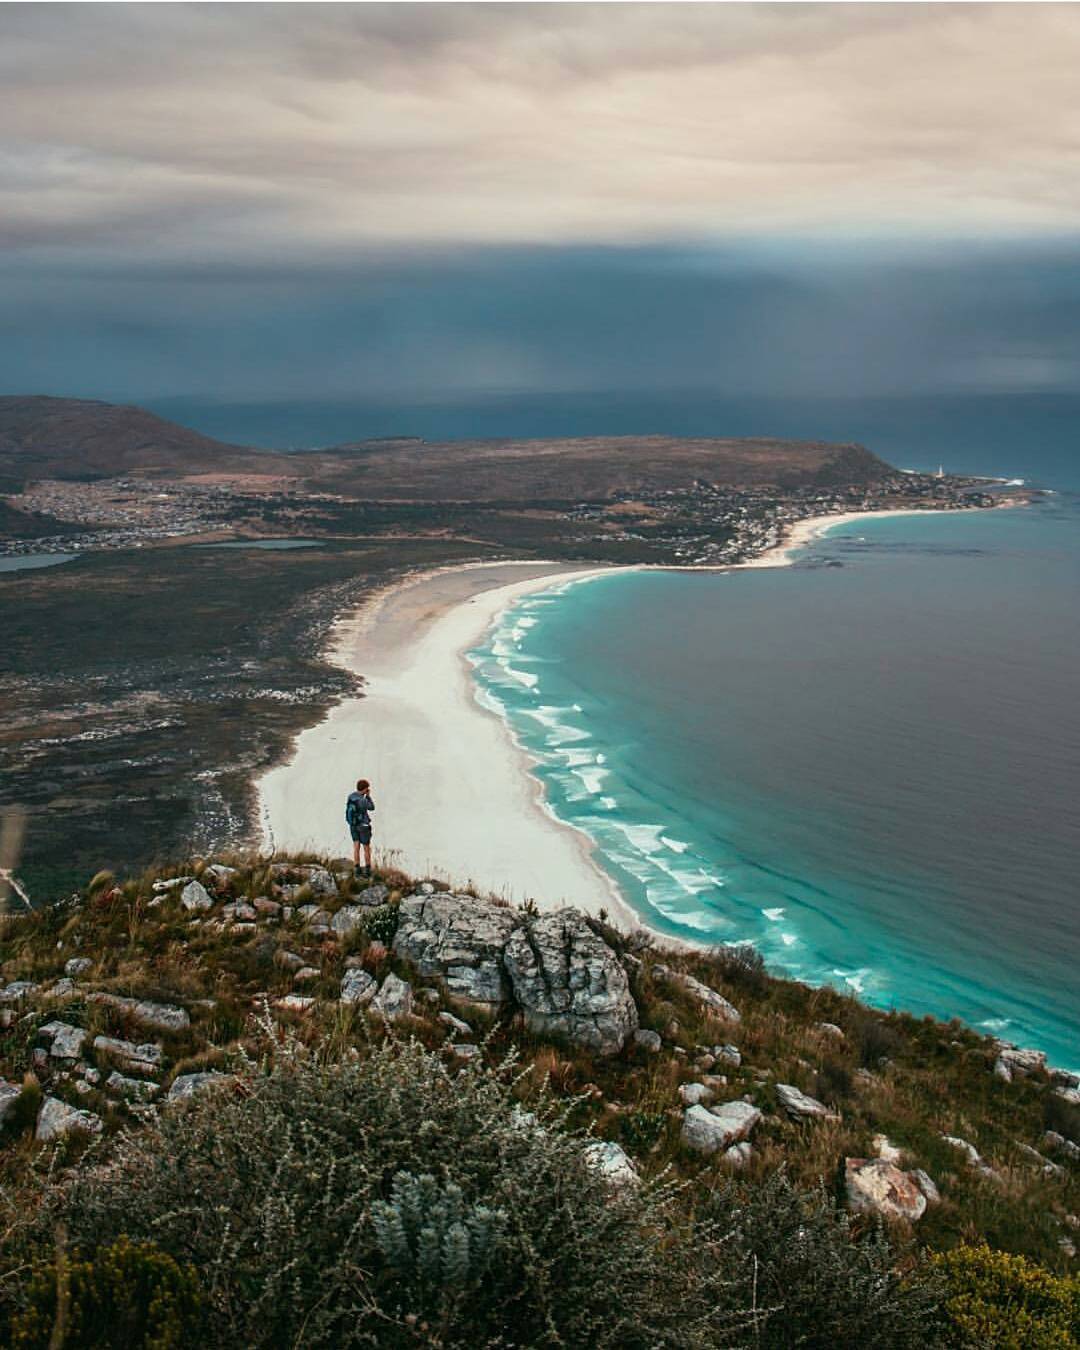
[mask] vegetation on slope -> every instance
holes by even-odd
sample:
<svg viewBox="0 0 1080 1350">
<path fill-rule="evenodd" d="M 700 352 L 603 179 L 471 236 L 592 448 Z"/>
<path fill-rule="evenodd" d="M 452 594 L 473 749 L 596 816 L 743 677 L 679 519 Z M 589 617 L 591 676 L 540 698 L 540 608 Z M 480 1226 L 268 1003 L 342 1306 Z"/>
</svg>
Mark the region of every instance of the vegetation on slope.
<svg viewBox="0 0 1080 1350">
<path fill-rule="evenodd" d="M 311 894 L 315 871 L 236 858 L 236 872 L 203 864 L 153 871 L 118 885 L 105 875 L 67 905 L 5 921 L 0 947 L 5 989 L 0 1071 L 20 1088 L 7 1115 L 0 1173 L 4 1208 L 0 1308 L 14 1345 L 106 1345 L 119 1317 L 132 1327 L 125 1344 L 532 1346 L 1075 1346 L 1080 1290 L 1064 1245 L 1080 1201 L 1077 1164 L 1067 1160 L 1050 1174 L 1022 1150 L 1040 1147 L 1048 1126 L 1075 1137 L 1077 1122 L 1041 1072 L 1007 1084 L 992 1074 L 993 1045 L 959 1025 L 875 1012 L 838 993 L 772 979 L 745 951 L 663 955 L 669 969 L 697 975 L 741 1009 L 738 1028 L 718 1021 L 676 981 L 654 979 L 648 948 L 598 923 L 595 930 L 627 963 L 642 1026 L 661 1033 L 658 1053 L 635 1041 L 608 1058 L 528 1033 L 513 1009 L 488 1019 L 454 1005 L 437 981 L 422 978 L 392 951 L 398 897 L 413 885 L 397 873 L 358 883 L 340 863 L 332 893 Z M 942 1197 L 913 1228 L 846 1213 L 835 1173 L 843 1156 L 868 1156 L 881 1133 L 935 1179 Z M 745 1168 L 687 1151 L 680 1132 L 679 1086 L 723 1070 L 725 1098 L 749 1098 L 766 1112 Z M 100 1001 L 101 994 L 166 1004 L 184 1013 L 176 1027 L 151 1033 L 162 1054 L 147 1093 L 161 1102 L 177 1079 L 202 1086 L 190 1100 L 150 1106 L 108 1086 L 119 1042 L 148 1039 L 133 1003 Z M 391 1024 L 341 1000 L 343 975 L 408 978 L 416 994 L 411 1014 Z M 89 1144 L 75 1131 L 44 1145 L 33 1138 L 43 1095 L 95 1114 L 105 1127 Z M 795 1123 L 775 1108 L 780 1081 L 819 1097 L 840 1119 Z M 621 1144 L 642 1180 L 619 1183 L 596 1168 L 588 1147 L 597 1140 Z M 74 1069 L 46 1052 L 56 1023 L 86 1031 L 84 1057 Z M 205 881 L 211 903 L 192 911 L 156 880 L 180 874 Z M 480 1053 L 465 1059 L 444 1014 L 468 1015 Z M 974 1141 L 989 1170 L 970 1168 L 944 1134 Z M 374 899 L 358 925 L 331 926 L 346 904 Z M 735 1040 L 741 1062 L 716 1064 L 710 1047 Z M 167 1335 L 147 1309 L 170 1308 Z"/>
</svg>

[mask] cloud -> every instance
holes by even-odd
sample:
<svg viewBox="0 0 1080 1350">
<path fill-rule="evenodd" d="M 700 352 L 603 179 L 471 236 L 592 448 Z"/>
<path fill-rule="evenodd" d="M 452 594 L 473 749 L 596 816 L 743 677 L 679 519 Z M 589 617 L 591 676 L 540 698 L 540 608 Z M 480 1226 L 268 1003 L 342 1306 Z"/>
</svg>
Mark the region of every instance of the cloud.
<svg viewBox="0 0 1080 1350">
<path fill-rule="evenodd" d="M 174 258 L 249 258 L 393 247 L 714 239 L 751 232 L 898 230 L 936 234 L 1073 230 L 1080 222 L 1078 155 L 1080 9 L 1046 5 L 87 5 L 5 6 L 0 14 L 0 120 L 5 171 L 0 177 L 5 246 Z"/>
</svg>

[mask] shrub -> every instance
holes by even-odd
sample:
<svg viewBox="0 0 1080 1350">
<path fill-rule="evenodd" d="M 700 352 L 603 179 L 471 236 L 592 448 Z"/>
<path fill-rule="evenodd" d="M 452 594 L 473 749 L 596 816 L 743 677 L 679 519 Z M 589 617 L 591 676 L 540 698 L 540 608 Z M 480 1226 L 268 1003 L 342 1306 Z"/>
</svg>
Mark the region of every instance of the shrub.
<svg viewBox="0 0 1080 1350">
<path fill-rule="evenodd" d="M 626 1146 L 633 1154 L 646 1154 L 660 1139 L 668 1123 L 668 1116 L 665 1110 L 651 1111 L 642 1110 L 628 1114 L 621 1120 L 621 1136 Z"/>
<path fill-rule="evenodd" d="M 903 1279 L 896 1268 L 903 1254 L 894 1251 L 880 1224 L 856 1237 L 845 1212 L 839 1211 L 824 1190 L 808 1193 L 798 1190 L 781 1170 L 749 1188 L 724 1185 L 711 1194 L 703 1211 L 709 1221 L 730 1228 L 734 1239 L 725 1250 L 728 1276 L 739 1287 L 744 1301 L 763 1311 L 753 1346 L 766 1350 L 836 1350 L 839 1346 L 862 1350 L 925 1350 L 941 1342 L 933 1330 L 939 1315 L 938 1285 L 924 1268 Z"/>
<path fill-rule="evenodd" d="M 748 944 L 741 944 L 718 947 L 711 953 L 723 978 L 732 984 L 755 993 L 763 992 L 767 983 L 767 972 L 764 958 L 758 949 Z"/>
<path fill-rule="evenodd" d="M 1058 1277 L 1021 1256 L 993 1250 L 986 1246 L 961 1246 L 933 1259 L 948 1281 L 944 1308 L 947 1345 L 969 1350 L 1068 1350 L 1080 1344 L 1080 1277 Z"/>
<path fill-rule="evenodd" d="M 194 1343 L 198 1328 L 200 1295 L 193 1269 L 182 1266 L 151 1243 L 133 1243 L 123 1236 L 114 1243 L 99 1249 L 92 1260 L 67 1262 L 59 1252 L 55 1261 L 39 1269 L 29 1285 L 25 1309 L 12 1320 L 10 1343 L 14 1350 L 51 1350 L 54 1345 L 69 1350 L 179 1350 Z M 58 1316 L 58 1284 L 63 1292 Z"/>
<path fill-rule="evenodd" d="M 476 1350 L 485 1346 L 705 1347 L 729 1344 L 738 1303 L 721 1272 L 719 1230 L 705 1222 L 695 1227 L 668 1185 L 614 1188 L 588 1164 L 583 1139 L 567 1133 L 555 1103 L 542 1099 L 530 1115 L 518 1108 L 508 1070 L 450 1072 L 437 1054 L 387 1039 L 360 1059 L 320 1060 L 289 1044 L 278 1051 L 270 1067 L 246 1066 L 239 1084 L 206 1092 L 185 1108 L 164 1112 L 156 1124 L 95 1147 L 67 1179 L 47 1183 L 42 1204 L 7 1241 L 0 1299 L 26 1304 L 15 1274 L 27 1259 L 47 1257 L 55 1227 L 63 1222 L 80 1251 L 97 1254 L 126 1234 L 200 1270 L 208 1343 L 259 1348 L 439 1345 L 444 1350 Z"/>
<path fill-rule="evenodd" d="M 392 945 L 397 929 L 399 914 L 397 904 L 385 904 L 371 911 L 364 917 L 364 930 L 371 941 L 378 942 L 388 948 Z"/>
</svg>

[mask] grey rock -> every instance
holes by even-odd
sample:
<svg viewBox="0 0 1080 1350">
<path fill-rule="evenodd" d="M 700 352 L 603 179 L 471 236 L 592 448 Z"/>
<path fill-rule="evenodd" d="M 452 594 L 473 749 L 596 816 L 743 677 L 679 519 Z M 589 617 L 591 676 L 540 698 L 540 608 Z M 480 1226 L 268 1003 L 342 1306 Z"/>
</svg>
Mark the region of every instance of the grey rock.
<svg viewBox="0 0 1080 1350">
<path fill-rule="evenodd" d="M 928 1205 L 935 1205 L 941 1202 L 940 1192 L 935 1182 L 923 1169 L 912 1169 L 908 1174 L 927 1200 Z"/>
<path fill-rule="evenodd" d="M 1012 1077 L 1023 1077 L 1033 1072 L 1044 1070 L 1046 1066 L 1046 1055 L 1040 1051 L 1021 1048 L 1000 1040 L 996 1042 L 998 1053 L 995 1069 L 997 1062 L 1002 1062 L 1009 1070 Z"/>
<path fill-rule="evenodd" d="M 72 978 L 76 978 L 92 968 L 93 964 L 93 959 L 86 957 L 73 957 L 66 962 L 64 968 L 65 975 Z"/>
<path fill-rule="evenodd" d="M 681 1140 L 689 1147 L 702 1153 L 711 1154 L 727 1148 L 745 1138 L 761 1119 L 761 1112 L 747 1102 L 734 1101 L 710 1110 L 701 1105 L 694 1105 L 688 1108 L 684 1115 Z"/>
<path fill-rule="evenodd" d="M 1053 1068 L 1048 1071 L 1053 1086 L 1073 1089 L 1080 1088 L 1080 1074 L 1073 1073 L 1068 1071 Z"/>
<path fill-rule="evenodd" d="M 814 1117 L 835 1120 L 840 1118 L 834 1113 L 830 1112 L 823 1103 L 805 1094 L 793 1085 L 777 1083 L 776 1093 L 784 1110 L 794 1119 L 806 1119 Z"/>
<path fill-rule="evenodd" d="M 184 1031 L 190 1026 L 190 1018 L 186 1010 L 174 1005 L 161 1004 L 146 1000 L 140 1001 L 135 999 L 102 992 L 92 992 L 86 996 L 88 1002 L 100 1003 L 128 1013 L 137 1021 L 163 1031 Z"/>
<path fill-rule="evenodd" d="M 528 921 L 512 931 L 504 952 L 504 963 L 527 1026 L 538 1033 L 560 1036 L 604 1055 L 618 1052 L 637 1028 L 637 1009 L 630 992 L 626 973 L 612 949 L 593 932 L 581 914 L 566 908 Z"/>
<path fill-rule="evenodd" d="M 378 987 L 375 978 L 365 970 L 357 968 L 346 971 L 341 983 L 340 998 L 343 1003 L 364 1006 L 374 998 Z"/>
<path fill-rule="evenodd" d="M 39 1028 L 38 1034 L 49 1043 L 51 1058 L 69 1060 L 78 1059 L 88 1034 L 85 1030 L 59 1021 L 50 1021 Z"/>
<path fill-rule="evenodd" d="M 1053 1179 L 1063 1179 L 1066 1174 L 1063 1167 L 1042 1156 L 1038 1151 L 1019 1141 L 1016 1146 L 1021 1155 L 1029 1162 L 1037 1166 L 1044 1176 Z"/>
<path fill-rule="evenodd" d="M 186 885 L 180 894 L 180 901 L 184 908 L 190 912 L 204 911 L 212 908 L 214 902 L 205 887 L 197 880 L 193 880 Z"/>
<path fill-rule="evenodd" d="M 114 1070 L 107 1078 L 104 1085 L 106 1090 L 120 1096 L 140 1101 L 149 1101 L 161 1090 L 158 1084 L 144 1080 L 127 1077 Z"/>
<path fill-rule="evenodd" d="M 507 1001 L 510 992 L 502 954 L 519 919 L 512 911 L 472 897 L 443 893 L 408 897 L 400 904 L 397 930 L 392 944 L 395 953 L 411 962 L 423 976 L 440 978 L 450 996 L 495 1009 Z"/>
<path fill-rule="evenodd" d="M 362 906 L 353 904 L 345 904 L 332 916 L 330 923 L 333 930 L 342 938 L 349 937 L 363 926 L 365 917 L 365 912 Z"/>
<path fill-rule="evenodd" d="M 0 993 L 0 1003 L 19 1003 L 40 988 L 37 983 L 30 981 L 12 981 Z"/>
<path fill-rule="evenodd" d="M 266 917 L 271 918 L 280 916 L 282 910 L 282 906 L 279 902 L 266 897 L 256 897 L 251 903 L 257 913 Z"/>
<path fill-rule="evenodd" d="M 295 972 L 293 978 L 295 983 L 304 983 L 319 979 L 321 976 L 321 970 L 312 966 L 303 966 Z"/>
<path fill-rule="evenodd" d="M 386 978 L 370 1005 L 372 1011 L 389 1020 L 409 1016 L 413 1010 L 413 993 L 411 985 L 392 972 Z"/>
<path fill-rule="evenodd" d="M 631 1159 L 617 1143 L 605 1141 L 595 1141 L 586 1145 L 583 1151 L 586 1164 L 615 1188 L 640 1186 L 640 1177 Z"/>
<path fill-rule="evenodd" d="M 816 1029 L 823 1034 L 841 1040 L 847 1039 L 844 1032 L 838 1025 L 828 1022 L 820 1022 L 816 1024 Z"/>
<path fill-rule="evenodd" d="M 927 1198 L 911 1174 L 900 1171 L 895 1165 L 879 1158 L 872 1159 L 846 1158 L 844 1172 L 847 1206 L 852 1212 L 878 1214 L 884 1217 L 915 1222 L 923 1215 L 927 1207 Z"/>
<path fill-rule="evenodd" d="M 337 884 L 332 874 L 323 866 L 316 864 L 302 864 L 280 863 L 272 865 L 270 871 L 275 880 L 288 879 L 298 881 L 300 885 L 307 885 L 314 895 L 329 898 L 337 895 Z M 282 885 L 282 890 L 287 892 L 290 888 Z"/>
<path fill-rule="evenodd" d="M 453 1042 L 449 1043 L 446 1047 L 457 1062 L 464 1063 L 480 1061 L 482 1053 L 480 1048 L 474 1044 Z"/>
<path fill-rule="evenodd" d="M 1012 1082 L 1013 1078 L 1013 1074 L 1008 1062 L 1002 1056 L 998 1056 L 993 1065 L 993 1072 L 996 1077 L 1006 1082 Z"/>
<path fill-rule="evenodd" d="M 639 1028 L 634 1034 L 634 1043 L 650 1053 L 658 1053 L 662 1048 L 662 1039 L 658 1033 L 649 1029 Z"/>
<path fill-rule="evenodd" d="M 730 1044 L 714 1046 L 713 1054 L 718 1062 L 737 1068 L 741 1065 L 741 1053 L 737 1046 Z"/>
<path fill-rule="evenodd" d="M 274 1000 L 274 1007 L 282 1010 L 303 1013 L 309 1012 L 314 1006 L 316 1002 L 314 997 L 293 994 L 289 994 Z"/>
<path fill-rule="evenodd" d="M 152 1043 L 137 1044 L 127 1041 L 101 1035 L 94 1038 L 93 1049 L 120 1061 L 129 1072 L 138 1072 L 150 1077 L 160 1069 L 162 1058 L 162 1048 Z"/>
<path fill-rule="evenodd" d="M 741 1015 L 737 1009 L 721 995 L 691 975 L 674 971 L 662 963 L 652 966 L 652 974 L 654 979 L 679 985 L 700 1002 L 716 1017 L 736 1024 L 741 1021 Z"/>
<path fill-rule="evenodd" d="M 305 963 L 301 956 L 285 949 L 279 951 L 275 954 L 274 961 L 281 967 L 286 970 L 293 971 L 297 971 L 304 967 Z"/>
<path fill-rule="evenodd" d="M 1044 1135 L 1042 1141 L 1043 1147 L 1053 1151 L 1062 1153 L 1070 1161 L 1080 1161 L 1080 1145 L 1055 1131 L 1047 1131 Z"/>
<path fill-rule="evenodd" d="M 6 1121 L 14 1108 L 15 1103 L 20 1096 L 22 1089 L 20 1085 L 0 1079 L 0 1125 Z"/>
<path fill-rule="evenodd" d="M 221 891 L 229 886 L 233 877 L 237 875 L 238 869 L 224 864 L 214 863 L 204 868 L 202 875 L 216 890 Z"/>
<path fill-rule="evenodd" d="M 1053 1089 L 1053 1094 L 1070 1105 L 1076 1106 L 1080 1106 L 1080 1089 L 1063 1087 L 1057 1087 Z"/>
<path fill-rule="evenodd" d="M 197 1072 L 176 1077 L 169 1089 L 166 1100 L 170 1103 L 188 1100 L 205 1090 L 225 1082 L 228 1076 L 217 1072 Z"/>
<path fill-rule="evenodd" d="M 195 879 L 190 876 L 182 876 L 171 878 L 161 879 L 153 883 L 152 890 L 159 895 L 179 886 L 184 886 Z"/>
<path fill-rule="evenodd" d="M 371 909 L 380 907 L 387 902 L 390 892 L 388 887 L 382 884 L 373 884 L 361 891 L 355 898 L 356 903 L 363 907 Z"/>
<path fill-rule="evenodd" d="M 681 1084 L 678 1089 L 678 1094 L 683 1106 L 708 1105 L 714 1098 L 714 1092 L 702 1083 Z"/>
<path fill-rule="evenodd" d="M 46 993 L 47 997 L 55 999 L 63 998 L 67 998 L 74 994 L 76 990 L 76 986 L 74 981 L 67 976 L 58 980 L 47 989 Z"/>
<path fill-rule="evenodd" d="M 733 1145 L 726 1149 L 723 1155 L 722 1161 L 736 1168 L 743 1168 L 751 1161 L 753 1149 L 751 1145 L 747 1140 Z"/>
<path fill-rule="evenodd" d="M 977 1167 L 982 1163 L 982 1159 L 978 1151 L 973 1144 L 961 1138 L 945 1135 L 940 1137 L 952 1147 L 963 1153 L 968 1164 L 973 1167 Z"/>
<path fill-rule="evenodd" d="M 469 1024 L 448 1011 L 443 1011 L 438 1014 L 438 1020 L 448 1027 L 453 1032 L 460 1035 L 472 1035 L 472 1029 Z"/>
<path fill-rule="evenodd" d="M 70 1132 L 98 1134 L 103 1130 L 103 1122 L 99 1116 L 91 1112 L 73 1107 L 55 1097 L 47 1097 L 40 1108 L 36 1124 L 35 1137 L 38 1141 L 47 1142 Z"/>
</svg>

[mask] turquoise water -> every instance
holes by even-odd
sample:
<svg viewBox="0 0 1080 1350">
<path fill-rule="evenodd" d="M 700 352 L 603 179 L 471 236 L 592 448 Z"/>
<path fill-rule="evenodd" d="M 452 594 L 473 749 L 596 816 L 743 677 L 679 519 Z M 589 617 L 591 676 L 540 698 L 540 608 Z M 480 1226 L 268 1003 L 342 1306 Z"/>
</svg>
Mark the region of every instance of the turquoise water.
<svg viewBox="0 0 1080 1350">
<path fill-rule="evenodd" d="M 1076 867 L 1080 846 L 1080 717 L 1076 696 L 1080 656 L 1080 498 L 1063 493 L 1031 508 L 882 519 L 839 528 L 801 552 L 795 567 L 724 574 L 628 572 L 551 588 L 512 607 L 472 657 L 481 701 L 503 714 L 533 757 L 551 809 L 592 836 L 598 859 L 645 922 L 664 933 L 709 943 L 753 942 L 774 971 L 855 991 L 875 1005 L 951 1017 L 1045 1050 L 1061 1067 L 1080 1067 L 1078 985 L 1080 919 Z"/>
</svg>

